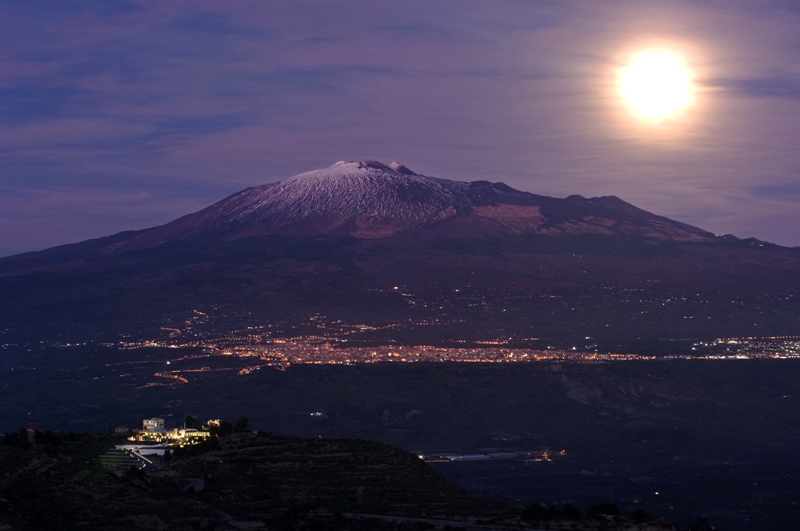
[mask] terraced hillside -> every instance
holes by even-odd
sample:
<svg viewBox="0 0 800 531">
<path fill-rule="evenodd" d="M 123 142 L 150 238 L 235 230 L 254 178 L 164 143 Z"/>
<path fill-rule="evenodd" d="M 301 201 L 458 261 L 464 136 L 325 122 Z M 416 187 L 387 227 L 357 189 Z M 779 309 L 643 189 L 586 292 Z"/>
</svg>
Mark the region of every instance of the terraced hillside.
<svg viewBox="0 0 800 531">
<path fill-rule="evenodd" d="M 54 436 L 27 450 L 24 438 L 12 438 L 19 446 L 0 445 L 1 501 L 0 529 L 132 529 L 177 530 L 246 528 L 287 529 L 429 529 L 446 525 L 475 529 L 532 529 L 530 522 L 524 521 L 522 507 L 473 497 L 433 471 L 415 455 L 386 444 L 350 439 L 306 439 L 245 432 L 181 451 L 162 469 L 145 473 L 134 469 L 122 476 L 108 472 L 97 459 L 87 460 L 88 455 L 116 442 L 110 435 Z M 603 518 L 580 517 L 585 529 L 610 528 Z M 623 516 L 611 525 L 611 529 L 629 529 L 632 524 Z M 650 529 L 675 529 L 665 522 L 654 522 Z M 564 527 L 564 522 L 552 521 L 547 526 Z"/>
</svg>

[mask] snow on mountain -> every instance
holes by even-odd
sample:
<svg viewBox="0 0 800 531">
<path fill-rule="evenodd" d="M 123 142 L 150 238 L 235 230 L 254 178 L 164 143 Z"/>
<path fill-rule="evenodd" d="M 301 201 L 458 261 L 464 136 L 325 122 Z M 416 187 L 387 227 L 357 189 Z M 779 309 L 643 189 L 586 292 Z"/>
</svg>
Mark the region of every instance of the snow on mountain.
<svg viewBox="0 0 800 531">
<path fill-rule="evenodd" d="M 470 236 L 470 231 L 479 228 L 477 232 L 534 233 L 553 236 L 583 234 L 635 236 L 658 240 L 698 241 L 714 237 L 705 231 L 646 212 L 615 197 L 585 198 L 576 195 L 561 200 L 518 191 L 503 184 L 484 181 L 464 182 L 418 175 L 396 161 L 386 165 L 376 161 L 340 161 L 327 168 L 305 172 L 285 180 L 243 190 L 205 209 L 149 231 L 115 247 L 147 247 L 174 240 L 215 238 L 232 239 L 270 234 L 307 236 L 326 234 L 354 236 L 358 238 L 383 238 L 418 228 L 445 225 L 462 228 L 450 233 Z"/>
<path fill-rule="evenodd" d="M 457 204 L 465 206 L 463 196 L 468 187 L 466 183 L 417 175 L 398 163 L 391 167 L 372 161 L 353 162 L 340 161 L 328 168 L 300 174 L 284 181 L 246 190 L 233 198 L 221 208 L 220 216 L 213 219 L 223 224 L 256 223 L 277 227 L 291 225 L 298 222 L 314 224 L 324 232 L 329 232 L 349 221 L 353 221 L 365 237 L 371 229 L 379 236 L 389 230 L 406 229 L 417 223 L 443 217 L 442 210 Z"/>
<path fill-rule="evenodd" d="M 376 161 L 339 161 L 328 168 L 306 172 L 285 180 L 243 190 L 207 208 L 158 228 L 137 238 L 136 246 L 148 246 L 179 238 L 211 233 L 225 233 L 229 239 L 271 233 L 302 234 L 350 234 L 363 238 L 385 237 L 421 224 L 449 217 L 469 208 L 466 199 L 467 183 L 418 175 L 396 161 L 388 166 Z"/>
</svg>

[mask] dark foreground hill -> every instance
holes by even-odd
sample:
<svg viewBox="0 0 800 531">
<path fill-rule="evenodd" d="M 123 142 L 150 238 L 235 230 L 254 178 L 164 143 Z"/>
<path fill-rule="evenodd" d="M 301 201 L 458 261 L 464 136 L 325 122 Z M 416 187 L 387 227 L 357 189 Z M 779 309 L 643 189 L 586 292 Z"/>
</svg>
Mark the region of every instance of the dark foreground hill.
<svg viewBox="0 0 800 531">
<path fill-rule="evenodd" d="M 670 523 L 639 513 L 635 525 L 633 515 L 620 515 L 610 524 L 595 508 L 585 513 L 574 509 L 566 521 L 561 510 L 526 510 L 508 504 L 472 497 L 434 472 L 416 456 L 389 445 L 353 439 L 304 439 L 252 433 L 240 433 L 182 450 L 165 467 L 154 471 L 107 471 L 93 457 L 112 441 L 107 437 L 89 435 L 69 436 L 49 433 L 40 437 L 39 447 L 25 451 L 4 445 L 0 446 L 1 497 L 0 528 L 13 529 L 194 530 L 240 529 L 307 530 L 336 529 L 363 530 L 406 530 L 439 528 L 506 529 L 531 529 L 533 524 L 556 528 L 581 522 L 584 529 L 676 529 Z"/>
<path fill-rule="evenodd" d="M 120 333 L 143 336 L 161 328 L 171 318 L 199 309 L 229 323 L 295 322 L 316 314 L 353 323 L 395 324 L 390 331 L 367 338 L 375 341 L 432 342 L 457 339 L 591 338 L 604 342 L 800 333 L 800 250 L 720 235 L 649 213 L 614 197 L 556 199 L 518 191 L 501 183 L 452 181 L 417 175 L 402 165 L 351 161 L 240 192 L 203 210 L 156 228 L 0 259 L 0 327 L 8 337 L 40 340 L 49 336 L 79 340 L 118 337 Z"/>
</svg>

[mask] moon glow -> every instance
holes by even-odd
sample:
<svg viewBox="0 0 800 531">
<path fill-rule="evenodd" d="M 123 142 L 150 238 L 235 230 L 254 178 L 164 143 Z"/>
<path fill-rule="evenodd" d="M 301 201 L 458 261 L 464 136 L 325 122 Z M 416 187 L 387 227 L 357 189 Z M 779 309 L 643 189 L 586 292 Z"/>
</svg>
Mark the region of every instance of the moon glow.
<svg viewBox="0 0 800 531">
<path fill-rule="evenodd" d="M 672 52 L 660 50 L 647 50 L 634 55 L 629 64 L 618 71 L 617 86 L 623 102 L 636 117 L 648 122 L 659 123 L 669 118 L 677 116 L 693 102 L 694 87 L 692 83 L 693 74 L 686 66 L 681 56 Z"/>
</svg>

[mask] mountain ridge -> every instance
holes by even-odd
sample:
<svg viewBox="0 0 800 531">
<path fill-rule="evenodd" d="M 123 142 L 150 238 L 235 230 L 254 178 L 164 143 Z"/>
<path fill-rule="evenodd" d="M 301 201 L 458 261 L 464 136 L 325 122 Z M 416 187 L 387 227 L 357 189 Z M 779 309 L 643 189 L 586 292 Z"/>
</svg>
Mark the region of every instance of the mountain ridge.
<svg viewBox="0 0 800 531">
<path fill-rule="evenodd" d="M 716 236 L 707 231 L 642 210 L 614 196 L 587 198 L 574 195 L 562 200 L 516 190 L 503 183 L 484 181 L 467 182 L 436 178 L 417 174 L 397 162 L 386 165 L 376 161 L 340 161 L 328 168 L 302 173 L 284 180 L 242 190 L 204 209 L 138 235 L 133 240 L 120 242 L 110 250 L 140 249 L 179 239 L 201 240 L 220 237 L 228 240 L 272 234 L 310 236 L 327 234 L 365 239 L 381 239 L 436 226 L 458 217 L 476 216 L 483 232 L 520 233 L 530 232 L 549 235 L 594 233 L 608 235 L 618 234 L 654 240 L 709 241 Z"/>
<path fill-rule="evenodd" d="M 462 337 L 582 337 L 705 338 L 800 333 L 800 251 L 763 242 L 722 236 L 642 210 L 614 196 L 553 198 L 516 190 L 503 183 L 454 181 L 420 175 L 398 163 L 341 161 L 330 168 L 308 172 L 282 181 L 242 190 L 202 210 L 157 227 L 0 259 L 0 329 L 22 334 L 103 329 L 110 338 L 119 330 L 137 334 L 144 330 L 159 330 L 167 317 L 198 308 L 225 307 L 229 318 L 271 322 L 323 314 L 350 322 L 394 323 L 392 335 L 375 340 L 436 341 Z"/>
</svg>

